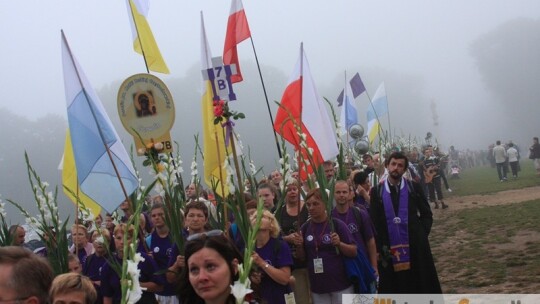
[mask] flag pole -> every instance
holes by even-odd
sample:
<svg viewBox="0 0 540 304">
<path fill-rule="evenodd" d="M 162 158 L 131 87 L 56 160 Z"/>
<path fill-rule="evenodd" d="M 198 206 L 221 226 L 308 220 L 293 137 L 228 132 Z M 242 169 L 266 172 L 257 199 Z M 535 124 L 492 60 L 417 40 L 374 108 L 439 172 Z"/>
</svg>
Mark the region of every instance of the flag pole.
<svg viewBox="0 0 540 304">
<path fill-rule="evenodd" d="M 302 132 L 302 122 L 303 102 L 303 59 L 304 55 L 303 46 L 303 42 L 301 42 L 300 49 L 300 106 L 299 121 L 300 131 Z M 301 162 L 300 162 L 303 156 L 300 143 L 301 139 L 299 138 L 298 157 L 298 165 L 299 163 L 298 175 L 301 180 L 301 170 L 302 166 Z M 301 211 L 301 206 L 300 195 L 299 195 L 297 207 L 297 214 L 300 215 Z M 303 168 L 306 170 L 306 176 L 308 180 L 309 178 L 308 172 L 307 168 Z M 297 225 L 297 231 L 300 232 L 300 225 Z M 299 137 L 302 135 L 298 134 Z M 301 187 L 301 182 L 300 185 Z"/>
<path fill-rule="evenodd" d="M 280 146 L 278 140 L 276 131 L 274 127 L 274 121 L 272 113 L 270 108 L 269 103 L 267 92 L 265 86 L 258 58 L 254 44 L 253 38 L 254 37 L 250 36 L 250 39 L 256 62 L 258 71 L 260 78 L 267 107 L 267 108 L 271 122 L 271 124 L 274 135 L 275 142 L 278 150 L 278 154 L 280 159 L 282 158 L 282 154 Z"/>
<path fill-rule="evenodd" d="M 145 54 L 143 46 L 139 32 L 138 25 L 137 27 L 137 22 L 135 22 L 134 11 L 132 0 L 128 0 L 128 4 L 130 7 L 131 16 L 133 20 L 133 24 L 134 24 L 137 35 L 137 39 L 139 43 L 141 50 L 142 56 L 144 60 L 145 66 L 148 74 L 150 74 L 147 60 Z"/>
<path fill-rule="evenodd" d="M 97 120 L 95 112 L 92 106 L 89 102 L 90 99 L 87 93 L 78 70 L 75 64 L 74 64 L 77 77 L 87 101 L 93 118 L 96 123 L 97 128 L 101 139 L 114 170 L 124 195 L 127 201 L 129 202 L 129 196 L 121 179 L 119 174 L 118 169 L 114 161 L 110 150 L 104 138 L 103 132 Z M 75 63 L 71 49 L 68 43 L 63 30 L 61 30 L 62 38 L 67 48 L 70 57 L 73 63 Z"/>
<path fill-rule="evenodd" d="M 389 111 L 388 94 L 385 88 L 385 93 L 387 101 L 387 112 L 389 136 L 392 144 L 394 140 L 392 134 L 391 130 L 391 125 Z M 395 135 L 395 129 L 394 131 L 394 137 Z"/>
</svg>

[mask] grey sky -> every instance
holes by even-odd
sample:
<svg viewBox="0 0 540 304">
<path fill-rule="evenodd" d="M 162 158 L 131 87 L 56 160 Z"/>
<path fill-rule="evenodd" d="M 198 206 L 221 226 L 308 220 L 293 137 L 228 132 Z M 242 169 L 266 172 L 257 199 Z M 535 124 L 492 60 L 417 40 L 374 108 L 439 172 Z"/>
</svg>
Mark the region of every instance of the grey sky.
<svg viewBox="0 0 540 304">
<path fill-rule="evenodd" d="M 244 5 L 261 64 L 275 66 L 289 76 L 297 59 L 299 43 L 303 41 L 315 81 L 320 84 L 332 81 L 347 68 L 351 74 L 359 71 L 365 82 L 370 77 L 359 70 L 350 70 L 360 66 L 386 69 L 422 77 L 425 94 L 436 100 L 442 126 L 457 118 L 474 118 L 473 113 L 489 105 L 490 95 L 485 90 L 468 49 L 471 42 L 479 36 L 510 20 L 520 17 L 538 19 L 540 15 L 540 0 L 465 0 L 443 1 L 414 0 L 404 1 L 360 1 L 282 0 L 264 1 L 244 0 Z M 4 88 L 0 105 L 18 114 L 35 118 L 50 112 L 66 116 L 60 48 L 60 28 L 64 30 L 73 51 L 96 89 L 115 80 L 122 80 L 136 73 L 145 72 L 143 58 L 133 51 L 125 0 L 102 0 L 84 1 L 68 0 L 32 1 L 14 1 L 0 0 L 0 29 L 2 70 L 0 80 Z M 186 76 L 187 69 L 200 61 L 200 10 L 204 13 L 207 33 L 214 56 L 221 56 L 230 1 L 222 0 L 199 0 L 193 1 L 162 0 L 152 1 L 148 20 L 163 55 L 171 71 L 171 75 L 156 74 L 164 80 Z M 250 43 L 246 41 L 238 47 L 240 60 L 254 60 Z M 387 82 L 386 87 L 391 110 L 393 100 L 398 93 Z M 259 79 L 242 82 L 242 86 L 260 86 Z M 359 118 L 365 120 L 365 107 L 359 105 Z M 450 134 L 446 140 L 453 143 L 458 134 Z M 376 86 L 367 86 L 371 95 L 375 94 Z M 173 96 L 177 103 L 182 101 L 181 96 Z M 327 97 L 333 100 L 339 92 Z M 281 96 L 270 96 L 271 101 Z"/>
</svg>

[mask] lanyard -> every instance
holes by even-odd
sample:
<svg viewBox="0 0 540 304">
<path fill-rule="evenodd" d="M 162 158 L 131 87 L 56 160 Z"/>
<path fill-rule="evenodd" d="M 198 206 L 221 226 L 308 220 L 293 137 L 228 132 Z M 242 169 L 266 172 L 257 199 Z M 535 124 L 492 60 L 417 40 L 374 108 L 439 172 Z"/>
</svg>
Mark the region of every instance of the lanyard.
<svg viewBox="0 0 540 304">
<path fill-rule="evenodd" d="M 322 242 L 322 237 L 324 233 L 328 223 L 328 219 L 327 219 L 320 233 L 319 237 L 315 237 L 315 232 L 312 225 L 312 222 L 310 222 L 310 229 L 312 232 L 315 238 L 315 247 L 317 258 L 318 256 L 319 241 L 320 242 Z"/>
</svg>

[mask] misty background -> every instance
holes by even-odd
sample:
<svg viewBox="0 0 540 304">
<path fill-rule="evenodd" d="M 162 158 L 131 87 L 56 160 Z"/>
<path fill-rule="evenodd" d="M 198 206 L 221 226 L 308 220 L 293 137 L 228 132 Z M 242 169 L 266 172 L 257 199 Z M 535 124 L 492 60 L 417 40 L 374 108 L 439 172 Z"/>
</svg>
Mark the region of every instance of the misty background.
<svg viewBox="0 0 540 304">
<path fill-rule="evenodd" d="M 499 1 L 482 0 L 441 2 L 424 0 L 400 1 L 354 1 L 286 0 L 265 1 L 243 0 L 273 114 L 278 110 L 274 102 L 280 100 L 299 53 L 300 41 L 304 46 L 319 93 L 334 103 L 345 82 L 345 71 L 348 79 L 359 72 L 369 94 L 373 96 L 379 84 L 384 81 L 388 98 L 392 131 L 402 136 L 422 139 L 430 131 L 445 152 L 451 144 L 458 149 L 485 149 L 497 140 L 512 141 L 524 149 L 531 144 L 532 137 L 540 134 L 540 2 L 535 0 Z M 20 202 L 32 215 L 37 212 L 28 179 L 24 157 L 25 150 L 41 178 L 53 186 L 61 185 L 59 166 L 63 151 L 67 124 L 60 47 L 60 29 L 64 29 L 72 50 L 97 92 L 127 149 L 134 143 L 119 121 L 116 101 L 120 84 L 132 74 L 146 72 L 142 57 L 133 51 L 125 1 L 74 1 L 62 0 L 40 1 L 0 1 L 0 27 L 2 71 L 0 77 L 3 89 L 0 102 L 0 198 Z M 207 0 L 189 1 L 152 1 L 148 20 L 171 75 L 154 74 L 166 83 L 174 99 L 176 111 L 175 125 L 171 131 L 172 138 L 179 143 L 186 184 L 190 177 L 190 166 L 195 144 L 193 135 L 202 133 L 200 106 L 200 10 L 204 13 L 205 25 L 213 56 L 221 56 L 230 1 Z M 245 113 L 246 119 L 237 122 L 236 128 L 256 165 L 267 174 L 277 166 L 278 157 L 251 43 L 245 40 L 238 49 L 244 81 L 235 85 L 238 100 L 231 103 L 232 109 Z M 369 102 L 365 93 L 356 99 L 360 123 L 366 127 L 366 113 Z M 63 217 L 74 213 L 74 206 L 64 196 L 59 186 L 59 199 Z M 23 220 L 13 207 L 6 206 L 12 224 Z M 147 169 L 139 165 L 140 174 L 148 181 Z M 382 127 L 389 126 L 385 116 Z"/>
</svg>

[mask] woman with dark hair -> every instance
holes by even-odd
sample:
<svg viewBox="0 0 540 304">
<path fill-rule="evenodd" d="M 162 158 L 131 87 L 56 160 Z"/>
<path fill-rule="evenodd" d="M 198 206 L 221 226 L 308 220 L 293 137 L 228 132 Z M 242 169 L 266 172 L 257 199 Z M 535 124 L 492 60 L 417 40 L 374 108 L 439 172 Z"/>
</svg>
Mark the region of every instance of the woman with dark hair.
<svg viewBox="0 0 540 304">
<path fill-rule="evenodd" d="M 182 272 L 179 288 L 179 297 L 183 303 L 197 304 L 201 303 L 210 304 L 232 304 L 236 303 L 234 297 L 231 293 L 231 287 L 238 278 L 238 267 L 239 261 L 242 261 L 242 256 L 228 238 L 224 236 L 222 231 L 218 230 L 195 234 L 189 237 L 185 247 L 185 254 L 186 266 Z"/>
<path fill-rule="evenodd" d="M 355 206 L 359 207 L 363 207 L 367 210 L 369 210 L 370 204 L 369 206 L 370 198 L 369 193 L 371 189 L 371 186 L 369 178 L 369 174 L 365 171 L 355 171 L 351 174 L 354 187 L 354 195 L 355 193 L 354 202 Z"/>
<path fill-rule="evenodd" d="M 302 237 L 299 232 L 301 226 L 308 220 L 308 211 L 300 194 L 300 186 L 297 180 L 291 179 L 286 184 L 285 203 L 281 208 L 279 219 L 279 224 L 282 229 L 283 240 L 289 244 L 293 258 L 292 272 L 295 282 L 293 289 L 296 303 L 311 303 L 310 289 L 307 270 L 305 261 L 299 259 L 296 253 L 296 248 L 302 244 Z"/>
</svg>

